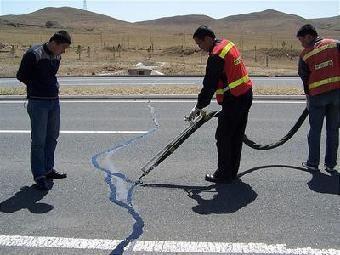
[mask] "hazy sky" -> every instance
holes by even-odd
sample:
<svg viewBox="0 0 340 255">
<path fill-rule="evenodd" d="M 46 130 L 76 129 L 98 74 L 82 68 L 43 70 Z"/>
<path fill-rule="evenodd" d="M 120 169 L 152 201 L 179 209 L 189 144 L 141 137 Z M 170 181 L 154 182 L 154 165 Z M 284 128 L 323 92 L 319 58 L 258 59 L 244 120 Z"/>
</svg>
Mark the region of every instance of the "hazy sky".
<svg viewBox="0 0 340 255">
<path fill-rule="evenodd" d="M 144 0 L 86 0 L 87 4 L 87 9 L 94 12 L 108 15 L 114 18 L 132 22 L 186 14 L 205 14 L 214 18 L 222 18 L 230 15 L 239 14 L 244 14 L 252 12 L 261 11 L 265 9 L 274 9 L 291 14 L 296 14 L 305 18 L 320 18 L 340 15 L 340 0 L 308 0 L 288 0 L 284 1 L 278 0 L 264 0 L 260 1 L 252 0 L 204 0 Z M 59 7 L 66 6 L 83 9 L 83 0 L 65 0 L 61 1 L 57 0 L 0 0 L 0 15 L 13 14 L 24 14 L 32 12 L 45 7 Z"/>
</svg>

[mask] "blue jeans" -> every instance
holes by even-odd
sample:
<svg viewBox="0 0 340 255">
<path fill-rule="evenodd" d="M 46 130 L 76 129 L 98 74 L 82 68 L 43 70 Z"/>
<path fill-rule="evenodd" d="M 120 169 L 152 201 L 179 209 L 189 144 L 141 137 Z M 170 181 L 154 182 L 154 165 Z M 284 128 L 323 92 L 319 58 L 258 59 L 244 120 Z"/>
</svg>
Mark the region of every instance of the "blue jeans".
<svg viewBox="0 0 340 255">
<path fill-rule="evenodd" d="M 310 96 L 309 103 L 309 118 L 310 128 L 308 136 L 309 151 L 309 155 L 308 159 L 307 164 L 313 166 L 318 166 L 320 162 L 320 139 L 324 118 L 326 116 L 326 145 L 325 166 L 332 168 L 337 165 L 337 152 L 339 143 L 340 103 L 340 90 L 338 89 L 329 92 L 313 96 Z"/>
<path fill-rule="evenodd" d="M 60 108 L 59 99 L 46 100 L 36 99 L 28 99 L 27 111 L 31 120 L 31 169 L 34 179 L 36 180 L 45 176 L 48 172 L 52 171 L 54 164 L 54 153 L 57 143 L 57 138 L 59 137 L 60 125 Z"/>
</svg>

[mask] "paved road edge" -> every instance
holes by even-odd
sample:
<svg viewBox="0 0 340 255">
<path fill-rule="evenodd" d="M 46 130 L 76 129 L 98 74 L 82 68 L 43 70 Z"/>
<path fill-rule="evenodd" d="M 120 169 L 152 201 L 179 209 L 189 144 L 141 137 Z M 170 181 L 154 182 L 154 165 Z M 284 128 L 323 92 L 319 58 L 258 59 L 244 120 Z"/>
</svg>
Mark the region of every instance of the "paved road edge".
<svg viewBox="0 0 340 255">
<path fill-rule="evenodd" d="M 64 100 L 85 99 L 83 100 L 90 99 L 96 99 L 100 100 L 105 99 L 139 99 L 137 100 L 144 99 L 184 99 L 182 100 L 189 99 L 187 100 L 198 99 L 196 94 L 185 95 L 179 94 L 158 94 L 150 95 L 104 95 L 106 96 L 100 95 L 89 95 L 83 96 L 79 95 L 69 96 L 60 96 L 60 100 Z M 305 95 L 254 95 L 254 100 L 305 100 Z M 27 98 L 21 95 L 0 95 L 0 100 L 4 101 L 7 100 L 24 100 Z"/>
</svg>

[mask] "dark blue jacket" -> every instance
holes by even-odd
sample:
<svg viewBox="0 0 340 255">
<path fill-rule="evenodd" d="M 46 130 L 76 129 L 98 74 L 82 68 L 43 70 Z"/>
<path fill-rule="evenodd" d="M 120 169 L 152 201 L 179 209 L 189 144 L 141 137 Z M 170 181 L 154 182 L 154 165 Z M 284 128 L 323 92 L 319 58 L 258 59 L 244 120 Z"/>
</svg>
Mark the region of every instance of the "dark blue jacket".
<svg viewBox="0 0 340 255">
<path fill-rule="evenodd" d="M 17 73 L 17 79 L 27 85 L 27 98 L 58 98 L 59 90 L 59 85 L 56 76 L 58 70 L 60 65 L 61 56 L 54 56 L 45 43 L 41 45 L 37 45 L 30 48 L 24 55 L 21 62 L 20 67 Z"/>
</svg>

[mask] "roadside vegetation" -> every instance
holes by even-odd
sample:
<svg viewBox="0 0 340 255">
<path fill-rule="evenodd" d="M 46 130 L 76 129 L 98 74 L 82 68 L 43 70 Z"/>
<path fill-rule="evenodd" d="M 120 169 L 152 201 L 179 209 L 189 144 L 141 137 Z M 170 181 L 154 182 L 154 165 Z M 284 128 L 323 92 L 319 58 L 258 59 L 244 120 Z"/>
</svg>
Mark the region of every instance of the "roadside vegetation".
<svg viewBox="0 0 340 255">
<path fill-rule="evenodd" d="M 63 96 L 82 95 L 86 96 L 90 95 L 97 96 L 103 96 L 126 95 L 157 95 L 162 94 L 173 95 L 177 94 L 186 95 L 196 95 L 200 90 L 200 86 L 189 86 L 185 85 L 181 86 L 169 86 L 163 85 L 159 87 L 150 86 L 140 87 L 116 87 L 106 86 L 101 87 L 93 86 L 74 87 L 70 86 L 61 87 L 60 95 Z M 258 88 L 254 88 L 254 94 L 261 95 L 302 95 L 304 90 L 292 87 L 284 88 L 275 87 L 267 88 L 263 87 Z M 13 95 L 26 95 L 25 87 L 24 86 L 17 88 L 0 88 L 0 96 Z"/>
<path fill-rule="evenodd" d="M 192 38 L 192 34 L 198 25 L 206 24 L 212 27 L 219 38 L 224 37 L 234 42 L 240 50 L 244 61 L 251 75 L 277 76 L 284 75 L 297 75 L 297 64 L 301 46 L 295 36 L 296 30 L 299 26 L 308 22 L 316 25 L 320 34 L 326 37 L 336 38 L 340 36 L 338 20 L 339 16 L 321 19 L 307 20 L 300 16 L 283 13 L 271 9 L 244 15 L 235 15 L 219 19 L 214 19 L 205 15 L 196 15 L 176 16 L 157 20 L 132 23 L 118 20 L 111 17 L 88 11 L 67 7 L 60 8 L 45 8 L 26 15 L 8 15 L 0 16 L 0 77 L 15 77 L 23 54 L 31 46 L 38 43 L 46 42 L 55 31 L 63 29 L 68 30 L 72 36 L 72 45 L 62 57 L 62 64 L 58 74 L 62 76 L 103 76 L 128 75 L 128 70 L 140 66 L 153 70 L 153 74 L 176 75 L 204 75 L 205 71 L 207 55 L 198 49 Z M 61 95 L 93 95 L 140 94 L 195 94 L 199 91 L 198 87 L 164 86 L 160 87 L 61 87 Z M 281 88 L 274 86 L 270 88 L 255 88 L 255 94 L 302 94 L 302 89 L 288 88 Z M 19 88 L 0 88 L 0 95 L 25 95 L 24 87 Z"/>
<path fill-rule="evenodd" d="M 152 32 L 146 30 L 138 32 L 134 30 L 129 30 L 122 33 L 113 30 L 105 31 L 92 31 L 69 29 L 72 36 L 73 42 L 71 46 L 63 57 L 59 74 L 63 76 L 116 75 L 128 75 L 128 69 L 134 68 L 139 63 L 165 75 L 204 75 L 207 55 L 199 50 L 192 39 L 192 34 L 188 32 L 178 33 L 171 32 L 167 33 L 156 30 Z M 295 38 L 283 37 L 274 37 L 270 34 L 266 35 L 258 35 L 240 36 L 236 34 L 231 34 L 220 32 L 221 36 L 226 34 L 230 40 L 236 43 L 242 54 L 251 75 L 296 75 L 296 70 L 298 55 L 301 48 Z M 4 27 L 0 32 L 0 77 L 14 77 L 20 63 L 21 57 L 30 46 L 47 40 L 57 30 L 52 28 L 18 27 Z"/>
</svg>

